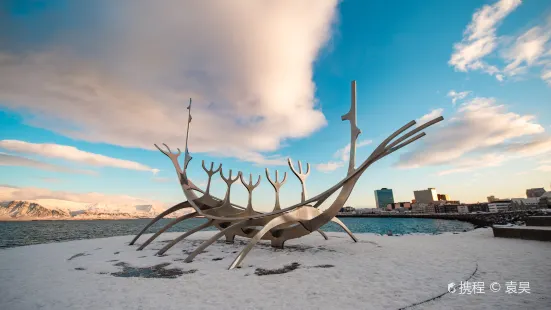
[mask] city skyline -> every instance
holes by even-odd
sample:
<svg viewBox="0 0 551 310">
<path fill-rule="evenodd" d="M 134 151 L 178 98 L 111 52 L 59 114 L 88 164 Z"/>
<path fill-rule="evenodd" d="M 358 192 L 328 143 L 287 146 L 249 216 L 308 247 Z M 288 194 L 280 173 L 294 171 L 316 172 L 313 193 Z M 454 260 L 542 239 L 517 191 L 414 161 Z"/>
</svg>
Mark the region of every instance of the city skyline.
<svg viewBox="0 0 551 310">
<path fill-rule="evenodd" d="M 358 1 L 282 2 L 271 6 L 261 3 L 242 5 L 185 2 L 166 4 L 140 2 L 129 9 L 118 3 L 99 1 L 85 5 L 60 0 L 44 2 L 8 1 L 0 29 L 0 200 L 53 198 L 80 202 L 157 203 L 169 206 L 184 199 L 171 166 L 152 144 L 166 143 L 184 150 L 188 100 L 192 98 L 193 119 L 190 130 L 190 178 L 201 187 L 207 179 L 200 164 L 223 163 L 225 168 L 264 178 L 254 196 L 255 204 L 270 210 L 275 197 L 265 177 L 263 167 L 289 173 L 285 158 L 311 165 L 312 172 L 306 186 L 312 196 L 345 177 L 349 148 L 348 125 L 339 118 L 349 110 L 351 80 L 357 80 L 358 126 L 361 130 L 356 157 L 362 160 L 388 134 L 414 118 L 420 124 L 441 114 L 446 118 L 415 146 L 409 146 L 374 165 L 349 199 L 349 206 L 375 207 L 373 191 L 384 187 L 393 189 L 394 201 L 412 201 L 414 191 L 432 187 L 460 202 L 483 202 L 491 195 L 502 198 L 525 198 L 527 189 L 543 187 L 549 191 L 551 167 L 551 109 L 547 109 L 551 96 L 551 5 L 541 1 L 424 1 L 423 5 L 394 1 L 362 3 Z M 281 189 L 281 205 L 289 205 L 300 200 L 300 184 L 291 178 Z M 241 186 L 232 193 L 238 203 L 246 205 L 246 190 Z M 215 180 L 213 191 L 220 198 L 224 193 L 223 181 Z M 223 9 L 229 13 L 222 16 L 210 13 Z M 243 21 L 229 16 L 248 16 Z"/>
</svg>

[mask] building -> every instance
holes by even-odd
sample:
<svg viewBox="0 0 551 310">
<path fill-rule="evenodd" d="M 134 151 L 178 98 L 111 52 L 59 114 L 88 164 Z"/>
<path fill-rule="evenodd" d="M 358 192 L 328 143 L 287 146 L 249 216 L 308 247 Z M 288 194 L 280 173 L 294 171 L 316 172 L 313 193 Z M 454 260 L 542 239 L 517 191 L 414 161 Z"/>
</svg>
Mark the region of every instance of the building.
<svg viewBox="0 0 551 310">
<path fill-rule="evenodd" d="M 458 213 L 469 213 L 469 210 L 467 205 L 458 205 L 457 208 Z"/>
<path fill-rule="evenodd" d="M 394 203 L 394 201 L 392 189 L 384 188 L 382 188 L 382 189 L 374 191 L 375 195 L 376 204 L 377 208 L 386 208 L 387 205 L 390 204 Z"/>
<path fill-rule="evenodd" d="M 380 214 L 382 210 L 381 209 L 373 208 L 364 208 L 360 209 L 356 209 L 355 212 L 357 214 Z"/>
<path fill-rule="evenodd" d="M 437 194 L 437 199 L 440 201 L 448 201 L 450 200 L 448 195 L 446 194 Z"/>
<path fill-rule="evenodd" d="M 540 197 L 539 198 L 539 208 L 543 208 L 543 209 L 547 208 L 551 208 L 551 191 L 548 191 Z"/>
<path fill-rule="evenodd" d="M 339 212 L 344 213 L 348 213 L 356 211 L 354 210 L 356 209 L 350 206 L 345 206 L 347 207 L 341 208 Z"/>
<path fill-rule="evenodd" d="M 418 203 L 414 203 L 410 206 L 412 206 L 412 212 L 415 213 L 425 213 L 425 207 L 427 206 L 426 204 Z"/>
<path fill-rule="evenodd" d="M 423 203 L 430 204 L 435 202 L 438 201 L 438 197 L 435 188 L 428 188 L 427 190 L 423 190 L 415 191 L 414 192 L 415 201 L 418 203 Z"/>
<path fill-rule="evenodd" d="M 469 211 L 469 213 L 484 212 L 489 212 L 488 205 L 488 203 L 477 203 L 475 204 L 468 204 L 466 205 Z"/>
<path fill-rule="evenodd" d="M 425 204 L 424 211 L 425 209 L 425 213 L 436 213 L 435 206 L 434 204 Z"/>
<path fill-rule="evenodd" d="M 489 212 L 500 212 L 509 211 L 512 201 L 510 200 L 500 200 L 489 203 L 488 202 L 488 206 Z"/>
<path fill-rule="evenodd" d="M 491 203 L 495 201 L 499 200 L 499 198 L 496 198 L 496 197 L 492 195 L 493 196 L 488 196 L 487 199 L 489 203 Z"/>
<path fill-rule="evenodd" d="M 536 197 L 532 198 L 515 198 L 511 199 L 512 201 L 511 206 L 511 210 L 534 210 L 539 208 L 539 205 L 540 197 Z"/>
<path fill-rule="evenodd" d="M 526 194 L 527 198 L 538 198 L 542 196 L 546 192 L 544 188 L 532 188 L 526 190 Z"/>
<path fill-rule="evenodd" d="M 461 204 L 460 201 L 455 201 L 449 200 L 447 201 L 441 200 L 438 201 L 433 204 L 438 205 L 457 205 Z"/>
<path fill-rule="evenodd" d="M 458 213 L 458 205 L 437 205 L 435 206 L 434 207 L 435 213 Z"/>
<path fill-rule="evenodd" d="M 409 202 L 394 202 L 396 203 L 387 204 L 387 206 L 386 208 L 388 211 L 397 209 L 402 208 L 403 208 L 406 210 L 411 210 L 411 203 Z"/>
</svg>

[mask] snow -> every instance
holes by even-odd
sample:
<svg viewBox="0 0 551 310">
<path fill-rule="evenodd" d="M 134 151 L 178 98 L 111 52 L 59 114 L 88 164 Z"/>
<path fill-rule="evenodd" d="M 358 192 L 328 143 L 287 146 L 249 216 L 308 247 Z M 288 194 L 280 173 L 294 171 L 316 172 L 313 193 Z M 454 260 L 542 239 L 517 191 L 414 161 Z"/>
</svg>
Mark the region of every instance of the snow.
<svg viewBox="0 0 551 310">
<path fill-rule="evenodd" d="M 551 227 L 549 226 L 523 226 L 505 225 L 493 225 L 494 227 L 499 228 L 520 229 L 518 230 L 536 230 L 540 231 L 544 230 L 547 231 L 547 230 L 551 231 Z"/>
<path fill-rule="evenodd" d="M 36 203 L 46 208 L 53 210 L 57 209 L 61 209 L 69 213 L 76 211 L 85 210 L 88 203 L 68 201 L 69 200 L 53 199 L 37 199 L 33 200 L 27 200 L 32 203 Z"/>
<path fill-rule="evenodd" d="M 491 229 L 479 229 L 461 234 L 386 236 L 370 234 L 356 234 L 361 242 L 353 243 L 344 233 L 328 233 L 330 239 L 326 241 L 316 234 L 288 242 L 285 250 L 275 250 L 263 243 L 256 246 L 247 256 L 241 269 L 226 270 L 244 245 L 237 239 L 235 244 L 215 243 L 191 263 L 184 263 L 185 254 L 214 233 L 200 232 L 168 251 L 167 256 L 157 257 L 152 254 L 180 233 L 167 233 L 143 251 L 134 251 L 140 245 L 128 246 L 132 236 L 117 237 L 18 247 L 0 251 L 0 309 L 240 309 L 397 309 L 410 306 L 443 294 L 440 298 L 419 305 L 411 309 L 551 309 L 551 243 L 527 240 L 494 238 Z M 179 268 L 183 271 L 198 271 L 171 278 L 116 277 L 110 274 L 123 271 L 123 267 L 114 265 L 123 262 L 132 267 L 146 267 L 170 262 L 166 269 Z M 467 280 L 485 283 L 485 294 L 471 294 L 447 293 L 449 282 L 458 283 Z M 530 294 L 505 294 L 505 286 L 508 281 L 529 282 Z M 270 269 L 281 268 L 296 262 L 300 264 L 297 269 L 281 274 L 257 276 L 255 272 L 257 268 Z M 489 288 L 491 282 L 499 282 L 502 288 L 500 292 L 491 292 Z M 334 265 L 327 268 L 315 267 L 321 265 Z M 146 240 L 147 236 L 142 236 L 138 242 Z"/>
</svg>

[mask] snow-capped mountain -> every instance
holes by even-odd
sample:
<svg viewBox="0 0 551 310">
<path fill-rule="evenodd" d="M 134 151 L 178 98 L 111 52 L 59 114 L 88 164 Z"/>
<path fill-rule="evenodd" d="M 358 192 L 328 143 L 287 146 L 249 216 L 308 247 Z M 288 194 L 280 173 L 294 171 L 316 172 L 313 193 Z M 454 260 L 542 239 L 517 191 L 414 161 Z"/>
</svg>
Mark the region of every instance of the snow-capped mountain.
<svg viewBox="0 0 551 310">
<path fill-rule="evenodd" d="M 27 201 L 13 201 L 9 202 L 3 202 L 0 206 L 0 216 L 6 217 L 17 218 L 23 218 L 27 217 L 32 218 L 57 218 L 70 217 L 69 213 L 63 210 L 57 209 L 49 209 L 42 206 L 38 204 Z"/>
<path fill-rule="evenodd" d="M 98 219 L 153 218 L 165 210 L 163 207 L 155 205 L 136 205 L 124 204 L 102 203 L 84 203 L 53 199 L 38 199 L 29 201 L 16 201 L 0 202 L 0 217 L 21 219 L 30 218 L 36 219 L 45 218 L 90 219 Z M 180 216 L 192 210 L 181 210 L 169 217 Z"/>
</svg>

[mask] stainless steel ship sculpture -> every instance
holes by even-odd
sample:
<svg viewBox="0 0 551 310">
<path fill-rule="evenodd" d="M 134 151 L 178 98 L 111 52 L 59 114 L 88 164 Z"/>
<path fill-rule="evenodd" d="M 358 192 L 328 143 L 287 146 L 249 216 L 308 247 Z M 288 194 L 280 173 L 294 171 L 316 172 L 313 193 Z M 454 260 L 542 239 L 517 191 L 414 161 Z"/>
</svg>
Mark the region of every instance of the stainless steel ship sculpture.
<svg viewBox="0 0 551 310">
<path fill-rule="evenodd" d="M 167 145 L 163 144 L 166 150 L 156 147 L 172 161 L 187 201 L 178 204 L 161 213 L 143 228 L 129 245 L 133 245 L 146 230 L 162 218 L 183 208 L 192 208 L 193 212 L 174 219 L 139 246 L 138 250 L 142 250 L 160 235 L 174 225 L 187 219 L 203 216 L 208 221 L 188 231 L 170 242 L 156 253 L 162 255 L 176 244 L 191 235 L 208 227 L 215 227 L 220 231 L 204 242 L 185 258 L 185 262 L 191 262 L 195 257 L 221 237 L 225 237 L 227 242 L 233 242 L 236 235 L 249 239 L 249 243 L 238 255 L 228 269 L 239 267 L 250 250 L 261 240 L 270 240 L 272 246 L 281 248 L 287 240 L 298 238 L 317 231 L 327 240 L 327 236 L 319 229 L 330 221 L 338 225 L 356 242 L 356 238 L 348 228 L 335 216 L 345 204 L 358 180 L 365 170 L 375 162 L 424 136 L 423 130 L 443 120 L 443 117 L 438 117 L 407 132 L 417 122 L 411 121 L 386 138 L 357 168 L 355 164 L 356 140 L 361 132 L 356 123 L 356 81 L 351 82 L 351 106 L 349 111 L 340 118 L 344 121 L 348 120 L 350 124 L 350 155 L 347 175 L 339 182 L 325 191 L 311 198 L 307 198 L 305 182 L 310 172 L 309 163 L 304 173 L 300 160 L 296 171 L 290 158 L 288 162 L 290 169 L 300 181 L 302 187 L 301 202 L 282 209 L 279 202 L 279 191 L 286 181 L 287 173 L 279 180 L 278 170 L 275 171 L 275 179 L 271 179 L 268 169 L 266 168 L 266 177 L 275 190 L 275 205 L 273 211 L 265 213 L 254 210 L 252 203 L 252 193 L 261 181 L 261 175 L 253 185 L 253 178 L 251 173 L 247 182 L 240 171 L 234 178 L 230 168 L 226 178 L 221 163 L 215 170 L 213 162 L 208 170 L 203 160 L 202 166 L 208 176 L 208 180 L 205 191 L 199 188 L 187 177 L 187 167 L 192 158 L 188 151 L 189 128 L 191 121 L 191 99 L 190 101 L 183 170 L 178 160 L 182 152 L 173 153 Z M 248 205 L 244 207 L 231 203 L 230 199 L 231 187 L 239 179 L 248 192 Z M 221 199 L 210 195 L 211 178 L 218 173 L 227 186 L 225 197 Z M 323 212 L 318 209 L 327 199 L 339 191 L 334 201 Z"/>
</svg>

